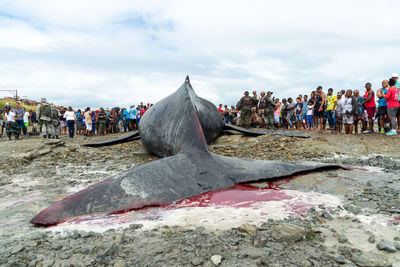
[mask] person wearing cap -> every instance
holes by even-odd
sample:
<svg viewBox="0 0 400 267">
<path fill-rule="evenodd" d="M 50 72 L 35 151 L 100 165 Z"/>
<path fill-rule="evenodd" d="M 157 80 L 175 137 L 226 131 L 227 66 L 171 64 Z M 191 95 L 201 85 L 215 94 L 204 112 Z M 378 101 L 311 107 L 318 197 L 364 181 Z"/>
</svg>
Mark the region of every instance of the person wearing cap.
<svg viewBox="0 0 400 267">
<path fill-rule="evenodd" d="M 400 89 L 400 83 L 398 79 L 399 75 L 398 73 L 393 73 L 392 75 L 392 79 L 396 80 L 395 81 L 395 83 L 394 87 L 396 87 Z"/>
<path fill-rule="evenodd" d="M 266 114 L 267 103 L 265 102 L 267 101 L 266 96 L 264 91 L 261 91 L 259 100 L 258 111 L 258 115 L 261 120 L 261 128 L 264 128 L 265 124 Z"/>
<path fill-rule="evenodd" d="M 57 107 L 52 103 L 53 104 L 50 104 L 51 108 L 51 112 L 52 124 L 51 122 L 52 129 L 51 127 L 52 131 L 51 137 L 54 138 L 59 139 L 59 135 L 61 135 L 60 122 L 60 118 L 63 117 Z M 64 114 L 65 116 L 65 111 Z"/>
<path fill-rule="evenodd" d="M 107 116 L 106 112 L 105 112 L 103 107 L 101 107 L 99 111 L 97 116 L 97 120 L 99 125 L 99 135 L 105 135 L 105 130 L 106 126 Z"/>
<path fill-rule="evenodd" d="M 267 126 L 268 129 L 274 127 L 274 112 L 276 105 L 276 104 L 272 98 L 272 96 L 273 92 L 269 91 L 267 93 L 266 100 L 265 119 L 266 120 L 265 122 Z"/>
<path fill-rule="evenodd" d="M 238 121 L 239 126 L 248 127 L 250 126 L 251 122 L 251 115 L 252 99 L 249 95 L 249 93 L 248 91 L 244 91 L 244 97 L 243 95 L 237 104 L 237 108 L 240 112 L 240 116 L 239 123 Z"/>
<path fill-rule="evenodd" d="M 387 100 L 387 110 L 389 118 L 391 122 L 391 130 L 386 133 L 386 135 L 397 135 L 396 127 L 400 128 L 400 104 L 398 100 L 399 98 L 399 88 L 395 87 L 396 81 L 396 80 L 392 78 L 388 82 L 390 87 L 385 95 L 385 99 Z"/>
</svg>

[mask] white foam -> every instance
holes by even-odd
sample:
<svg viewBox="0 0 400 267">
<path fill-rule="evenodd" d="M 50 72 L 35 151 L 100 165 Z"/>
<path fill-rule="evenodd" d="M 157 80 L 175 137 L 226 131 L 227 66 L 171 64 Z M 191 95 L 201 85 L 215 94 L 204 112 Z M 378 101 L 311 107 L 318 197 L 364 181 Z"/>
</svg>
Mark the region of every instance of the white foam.
<svg viewBox="0 0 400 267">
<path fill-rule="evenodd" d="M 143 224 L 145 230 L 159 227 L 164 225 L 173 226 L 202 226 L 209 230 L 214 230 L 218 229 L 222 230 L 240 226 L 245 223 L 249 223 L 258 225 L 269 219 L 283 219 L 289 216 L 298 216 L 312 207 L 316 208 L 320 204 L 328 208 L 332 208 L 336 207 L 342 203 L 341 199 L 335 196 L 313 192 L 302 192 L 294 190 L 280 190 L 292 198 L 275 201 L 244 201 L 231 206 L 218 205 L 206 207 L 188 207 L 173 209 L 154 208 L 114 215 L 82 218 L 77 220 L 71 220 L 57 226 L 50 228 L 51 231 L 68 231 L 77 230 L 101 232 L 114 228 L 127 227 L 131 224 Z M 246 204 L 246 207 L 238 207 L 238 206 Z"/>
</svg>

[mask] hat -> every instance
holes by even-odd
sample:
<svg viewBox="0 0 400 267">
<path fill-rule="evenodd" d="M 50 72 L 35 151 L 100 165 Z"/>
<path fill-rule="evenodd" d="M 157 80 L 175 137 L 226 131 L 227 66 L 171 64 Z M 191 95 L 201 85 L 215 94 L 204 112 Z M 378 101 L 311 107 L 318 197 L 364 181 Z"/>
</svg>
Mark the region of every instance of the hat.
<svg viewBox="0 0 400 267">
<path fill-rule="evenodd" d="M 247 95 L 249 94 L 249 91 L 245 91 L 244 94 Z"/>
<path fill-rule="evenodd" d="M 397 77 L 398 79 L 399 75 L 398 73 L 397 73 L 392 73 L 392 77 Z"/>
<path fill-rule="evenodd" d="M 268 90 L 267 94 L 273 94 L 273 92 L 269 91 Z"/>
</svg>

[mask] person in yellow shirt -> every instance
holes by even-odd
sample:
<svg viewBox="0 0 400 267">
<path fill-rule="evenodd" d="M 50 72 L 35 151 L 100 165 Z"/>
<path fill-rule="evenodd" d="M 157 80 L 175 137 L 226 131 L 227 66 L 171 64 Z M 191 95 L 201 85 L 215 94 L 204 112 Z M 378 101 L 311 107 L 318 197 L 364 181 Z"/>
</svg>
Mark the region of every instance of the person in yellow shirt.
<svg viewBox="0 0 400 267">
<path fill-rule="evenodd" d="M 337 103 L 337 99 L 336 95 L 333 94 L 333 89 L 329 87 L 327 97 L 326 96 L 327 105 L 327 110 L 326 108 L 328 120 L 330 127 L 331 130 L 335 130 L 336 126 L 335 109 L 336 111 Z"/>
</svg>

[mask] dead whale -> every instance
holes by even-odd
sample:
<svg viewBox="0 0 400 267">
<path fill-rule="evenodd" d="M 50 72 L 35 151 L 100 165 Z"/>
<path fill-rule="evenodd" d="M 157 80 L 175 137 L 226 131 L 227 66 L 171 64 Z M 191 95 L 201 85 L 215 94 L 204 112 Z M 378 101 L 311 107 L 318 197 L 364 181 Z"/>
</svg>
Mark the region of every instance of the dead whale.
<svg viewBox="0 0 400 267">
<path fill-rule="evenodd" d="M 145 207 L 162 205 L 210 191 L 228 187 L 240 183 L 279 178 L 313 170 L 335 167 L 339 166 L 307 162 L 281 162 L 240 159 L 216 155 L 208 151 L 208 142 L 216 138 L 225 126 L 220 117 L 219 111 L 209 102 L 197 96 L 194 91 L 187 77 L 185 82 L 176 92 L 157 103 L 143 115 L 138 133 L 132 133 L 130 138 L 136 138 L 139 134 L 147 151 L 163 158 L 158 160 L 133 168 L 69 196 L 53 204 L 34 217 L 30 222 L 36 225 L 47 226 L 56 224 L 77 216 L 105 213 L 116 213 Z"/>
</svg>

